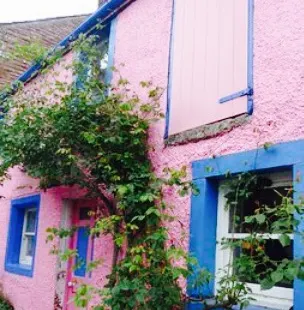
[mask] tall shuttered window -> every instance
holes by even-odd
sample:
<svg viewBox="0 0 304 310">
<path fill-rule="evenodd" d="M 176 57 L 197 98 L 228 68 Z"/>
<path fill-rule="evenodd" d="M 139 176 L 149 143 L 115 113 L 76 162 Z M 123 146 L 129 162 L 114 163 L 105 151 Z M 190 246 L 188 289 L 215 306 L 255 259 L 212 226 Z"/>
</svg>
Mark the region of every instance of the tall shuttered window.
<svg viewBox="0 0 304 310">
<path fill-rule="evenodd" d="M 167 135 L 174 135 L 181 132 L 247 113 L 251 113 L 252 107 L 251 97 L 253 89 L 252 82 L 252 38 L 253 0 L 175 0 L 171 46 L 170 69 L 169 105 Z"/>
</svg>

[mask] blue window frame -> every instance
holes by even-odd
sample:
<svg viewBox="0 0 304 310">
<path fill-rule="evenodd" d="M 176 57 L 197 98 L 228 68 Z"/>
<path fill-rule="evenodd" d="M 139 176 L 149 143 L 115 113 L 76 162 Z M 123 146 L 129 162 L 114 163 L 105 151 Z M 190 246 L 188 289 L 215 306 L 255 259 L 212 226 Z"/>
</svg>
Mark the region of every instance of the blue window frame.
<svg viewBox="0 0 304 310">
<path fill-rule="evenodd" d="M 235 174 L 250 171 L 259 172 L 270 171 L 276 171 L 286 169 L 292 169 L 293 175 L 294 201 L 299 202 L 304 195 L 304 140 L 290 142 L 273 145 L 268 149 L 260 149 L 223 156 L 216 158 L 199 160 L 192 163 L 192 170 L 193 180 L 200 192 L 197 196 L 193 195 L 191 202 L 190 239 L 190 251 L 198 260 L 200 266 L 207 268 L 211 273 L 215 274 L 216 252 L 217 209 L 218 207 L 218 184 L 220 180 L 224 178 L 227 173 Z M 302 310 L 304 303 L 304 282 L 299 280 L 295 280 L 294 285 L 294 310 Z M 300 236 L 296 235 L 294 238 L 294 257 L 304 257 L 304 246 Z M 189 288 L 187 293 L 191 296 L 196 297 L 197 293 L 194 289 Z M 206 296 L 210 294 L 210 288 L 205 287 L 201 290 Z M 194 305 L 190 305 L 188 309 L 201 309 Z M 261 309 L 253 305 L 250 310 L 257 309 Z M 304 229 L 304 222 L 302 222 L 300 229 Z M 212 290 L 214 291 L 214 283 L 211 283 Z"/>
<path fill-rule="evenodd" d="M 35 252 L 37 237 L 39 213 L 40 195 L 26 197 L 12 200 L 10 218 L 7 241 L 7 245 L 5 261 L 5 270 L 8 272 L 17 274 L 29 277 L 33 276 L 35 257 Z M 23 251 L 27 252 L 24 256 L 22 252 Z M 26 249 L 24 243 L 28 244 Z"/>
</svg>

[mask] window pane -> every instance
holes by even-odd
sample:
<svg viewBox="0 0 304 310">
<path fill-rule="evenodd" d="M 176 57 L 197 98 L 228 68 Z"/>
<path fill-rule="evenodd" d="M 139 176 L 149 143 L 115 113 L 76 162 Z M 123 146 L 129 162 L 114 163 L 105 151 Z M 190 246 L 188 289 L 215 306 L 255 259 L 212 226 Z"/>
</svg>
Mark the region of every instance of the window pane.
<svg viewBox="0 0 304 310">
<path fill-rule="evenodd" d="M 266 205 L 271 208 L 281 204 L 282 202 L 282 197 L 278 193 L 284 196 L 287 196 L 290 189 L 286 186 L 280 186 L 278 187 L 266 188 L 258 189 L 244 202 L 242 204 L 238 204 L 235 208 L 230 208 L 229 213 L 229 233 L 249 233 L 253 230 L 257 232 L 265 233 L 269 231 L 265 225 L 261 225 L 259 228 L 254 227 L 250 224 L 244 223 L 247 216 L 251 216 L 256 214 L 256 210 L 260 208 L 261 206 Z M 277 219 L 273 218 L 269 223 L 270 224 Z"/>
<path fill-rule="evenodd" d="M 89 220 L 90 218 L 90 214 L 89 214 L 91 210 L 90 208 L 80 208 L 79 211 L 79 220 Z"/>
<path fill-rule="evenodd" d="M 33 233 L 35 232 L 36 222 L 36 215 L 37 211 L 35 210 L 30 210 L 26 212 L 26 217 L 25 222 L 26 220 L 26 225 L 25 232 L 29 233 Z"/>
<path fill-rule="evenodd" d="M 284 247 L 281 244 L 279 240 L 274 240 L 269 239 L 261 241 L 258 247 L 254 246 L 252 247 L 249 242 L 244 241 L 242 247 L 236 248 L 234 251 L 235 272 L 241 277 L 241 281 L 251 283 L 257 283 L 268 275 L 276 269 L 275 264 L 280 262 L 285 259 L 293 260 L 293 240 L 290 246 Z M 294 287 L 293 286 L 293 282 L 285 279 L 275 286 L 290 288 Z"/>
<path fill-rule="evenodd" d="M 34 236 L 25 236 L 26 240 L 26 245 L 25 254 L 26 256 L 30 256 L 33 257 L 34 253 Z"/>
<path fill-rule="evenodd" d="M 108 53 L 105 53 L 103 57 L 100 61 L 100 69 L 102 70 L 106 70 L 108 66 Z"/>
<path fill-rule="evenodd" d="M 99 51 L 98 57 L 99 58 L 95 60 L 93 65 L 94 67 L 94 71 L 97 72 L 98 72 L 98 76 L 101 81 L 103 81 L 105 77 L 106 71 L 108 67 L 108 59 L 109 59 L 108 55 L 109 41 L 107 40 L 103 40 L 103 41 L 98 44 L 97 43 L 98 53 Z"/>
</svg>

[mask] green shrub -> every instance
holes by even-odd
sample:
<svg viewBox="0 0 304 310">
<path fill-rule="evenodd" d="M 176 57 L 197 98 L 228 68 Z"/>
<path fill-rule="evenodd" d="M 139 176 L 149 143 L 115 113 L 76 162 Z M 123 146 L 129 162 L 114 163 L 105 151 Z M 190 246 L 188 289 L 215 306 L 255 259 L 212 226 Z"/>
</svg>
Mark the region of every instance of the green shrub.
<svg viewBox="0 0 304 310">
<path fill-rule="evenodd" d="M 12 310 L 14 309 L 10 302 L 3 296 L 0 295 L 0 310 Z"/>
</svg>

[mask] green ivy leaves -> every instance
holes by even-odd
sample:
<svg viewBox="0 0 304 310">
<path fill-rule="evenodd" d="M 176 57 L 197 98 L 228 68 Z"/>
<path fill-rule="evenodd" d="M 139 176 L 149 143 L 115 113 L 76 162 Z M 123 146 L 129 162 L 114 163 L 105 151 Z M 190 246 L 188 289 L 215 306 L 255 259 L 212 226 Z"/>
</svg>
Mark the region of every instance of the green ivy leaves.
<svg viewBox="0 0 304 310">
<path fill-rule="evenodd" d="M 52 72 L 52 81 L 42 79 L 42 84 L 31 93 L 25 92 L 21 87 L 15 96 L 8 99 L 5 104 L 6 114 L 0 125 L 0 155 L 3 160 L 0 166 L 1 177 L 5 178 L 8 169 L 17 165 L 23 167 L 27 174 L 40 180 L 40 187 L 46 190 L 52 187 L 65 185 L 84 192 L 86 197 L 95 201 L 97 205 L 93 213 L 95 221 L 89 231 L 92 238 L 109 235 L 113 241 L 114 251 L 112 268 L 107 287 L 103 290 L 83 284 L 77 290 L 75 304 L 80 307 L 87 307 L 94 295 L 101 295 L 101 300 L 96 309 L 126 309 L 169 310 L 180 307 L 182 302 L 182 293 L 178 281 L 188 276 L 188 269 L 172 263 L 177 260 L 187 261 L 187 255 L 179 246 L 177 242 L 169 237 L 165 223 L 174 220 L 163 197 L 166 189 L 171 188 L 182 196 L 188 195 L 194 187 L 187 179 L 187 168 L 176 169 L 168 168 L 164 170 L 164 176 L 156 176 L 151 160 L 152 149 L 149 144 L 149 126 L 164 116 L 159 100 L 164 90 L 148 81 L 140 83 L 147 95 L 143 101 L 139 96 L 130 92 L 129 80 L 119 76 L 119 72 L 114 69 L 118 77 L 116 84 L 108 85 L 102 81 L 99 63 L 103 56 L 96 37 L 81 36 L 73 45 L 73 52 L 81 57 L 75 57 L 72 64 L 57 63 L 60 73 L 70 69 L 77 78 L 77 82 L 70 84 L 61 80 L 57 72 L 46 65 L 55 63 L 50 60 L 45 61 L 44 73 Z M 78 227 L 68 230 L 53 227 L 48 229 L 47 241 L 53 245 L 52 253 L 58 255 L 61 260 L 69 260 L 78 255 L 76 251 L 71 249 L 61 252 L 56 246 L 59 239 L 72 237 Z M 86 267 L 91 271 L 102 263 L 102 258 L 98 257 Z"/>
<path fill-rule="evenodd" d="M 280 235 L 279 239 L 281 244 L 282 244 L 283 247 L 289 246 L 291 244 L 291 240 L 289 235 L 285 234 L 281 234 L 283 235 Z"/>
</svg>

